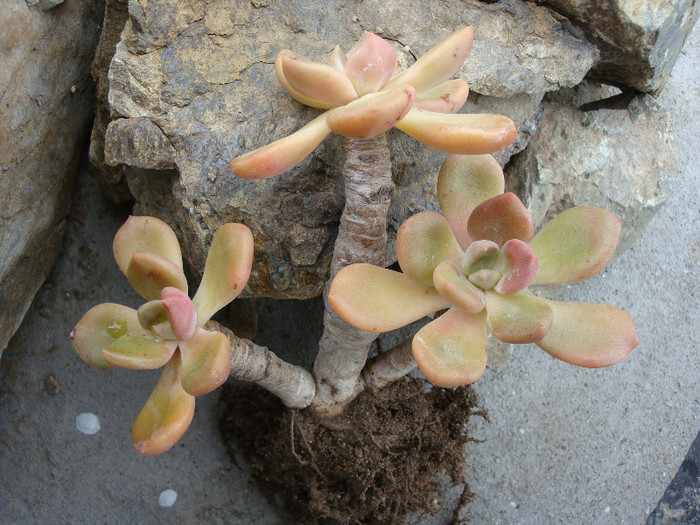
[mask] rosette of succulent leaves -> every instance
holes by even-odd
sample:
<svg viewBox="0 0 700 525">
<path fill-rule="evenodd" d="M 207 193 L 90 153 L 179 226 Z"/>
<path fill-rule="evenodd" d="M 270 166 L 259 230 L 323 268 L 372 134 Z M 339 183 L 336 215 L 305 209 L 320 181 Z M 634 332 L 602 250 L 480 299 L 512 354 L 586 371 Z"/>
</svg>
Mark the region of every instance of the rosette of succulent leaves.
<svg viewBox="0 0 700 525">
<path fill-rule="evenodd" d="M 568 209 L 550 221 L 535 236 L 531 215 L 514 193 L 504 193 L 504 180 L 501 168 L 492 156 L 454 156 L 446 159 L 438 175 L 438 196 L 442 214 L 430 211 L 421 212 L 407 219 L 398 230 L 396 248 L 401 272 L 366 264 L 349 265 L 339 272 L 330 287 L 329 302 L 342 319 L 363 330 L 385 332 L 404 326 L 427 315 L 447 309 L 417 332 L 412 341 L 412 353 L 421 371 L 435 385 L 449 387 L 472 383 L 484 373 L 487 355 L 487 327 L 496 338 L 508 343 L 535 343 L 555 358 L 583 367 L 605 367 L 621 361 L 637 344 L 634 323 L 624 311 L 612 305 L 550 301 L 527 291 L 528 286 L 579 282 L 598 274 L 610 260 L 618 243 L 621 228 L 620 221 L 606 210 L 587 206 L 579 206 Z"/>
<path fill-rule="evenodd" d="M 132 439 L 138 451 L 145 455 L 159 454 L 173 446 L 187 430 L 193 417 L 196 396 L 203 395 L 217 388 L 231 375 L 238 377 L 237 372 L 243 369 L 243 378 L 254 380 L 262 378 L 255 369 L 263 368 L 269 357 L 266 350 L 233 336 L 210 318 L 239 295 L 248 281 L 253 259 L 253 237 L 249 229 L 241 224 L 229 223 L 222 226 L 213 237 L 200 286 L 191 300 L 188 295 L 188 285 L 184 274 L 180 247 L 174 231 L 165 222 L 153 217 L 130 217 L 114 236 L 113 250 L 117 264 L 132 286 L 147 302 L 137 309 L 113 303 L 99 304 L 88 311 L 71 332 L 71 340 L 80 357 L 88 364 L 96 368 L 116 367 L 141 370 L 163 368 L 154 390 L 132 425 Z"/>
</svg>

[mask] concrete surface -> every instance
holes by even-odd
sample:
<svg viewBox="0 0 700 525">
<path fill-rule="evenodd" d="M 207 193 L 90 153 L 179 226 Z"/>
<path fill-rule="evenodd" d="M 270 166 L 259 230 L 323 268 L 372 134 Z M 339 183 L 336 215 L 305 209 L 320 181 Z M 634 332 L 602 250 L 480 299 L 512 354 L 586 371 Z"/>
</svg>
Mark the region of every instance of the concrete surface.
<svg viewBox="0 0 700 525">
<path fill-rule="evenodd" d="M 491 423 L 475 423 L 474 434 L 487 442 L 469 447 L 470 466 L 468 478 L 479 497 L 463 512 L 476 524 L 584 524 L 642 523 L 653 510 L 649 523 L 691 523 L 696 513 L 654 511 L 700 429 L 700 312 L 697 295 L 700 248 L 700 166 L 695 156 L 700 150 L 700 27 L 695 28 L 659 101 L 670 113 L 677 129 L 680 170 L 675 192 L 636 244 L 593 280 L 569 287 L 564 299 L 609 302 L 625 309 L 636 322 L 640 344 L 627 360 L 607 370 L 583 370 L 556 361 L 534 346 L 518 347 L 509 365 L 486 373 L 475 385 L 491 417 Z M 129 439 L 130 425 L 155 384 L 157 373 L 91 370 L 78 359 L 67 338 L 74 323 L 92 306 L 105 300 L 138 306 L 139 299 L 119 272 L 111 257 L 111 238 L 130 210 L 114 207 L 103 199 L 84 168 L 78 186 L 64 251 L 0 362 L 0 523 L 193 523 L 274 524 L 286 522 L 255 488 L 243 461 L 229 462 L 215 422 L 220 411 L 216 393 L 200 398 L 192 426 L 180 443 L 167 453 L 152 459 L 138 456 Z M 306 319 L 319 313 L 314 303 L 279 302 L 262 305 L 260 341 L 285 339 L 299 361 L 313 346 L 319 323 Z M 678 483 L 668 489 L 671 499 L 698 480 L 697 450 L 679 472 Z M 97 414 L 102 428 L 93 436 L 78 432 L 74 421 L 83 411 Z M 168 488 L 178 492 L 172 508 L 159 506 L 159 494 Z M 445 523 L 444 517 L 425 522 Z M 699 493 L 691 486 L 686 494 Z"/>
</svg>

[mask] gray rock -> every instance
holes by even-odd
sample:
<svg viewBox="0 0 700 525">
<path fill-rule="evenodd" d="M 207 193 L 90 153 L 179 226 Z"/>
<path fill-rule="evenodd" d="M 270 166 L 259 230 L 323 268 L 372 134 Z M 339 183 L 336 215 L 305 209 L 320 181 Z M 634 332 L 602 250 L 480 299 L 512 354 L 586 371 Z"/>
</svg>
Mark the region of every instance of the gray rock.
<svg viewBox="0 0 700 525">
<path fill-rule="evenodd" d="M 89 78 L 89 68 L 98 32 L 94 2 L 87 0 L 69 2 L 56 9 L 44 11 L 29 8 L 25 1 L 9 0 L 0 12 L 0 169 L 0 300 L 3 309 L 0 318 L 0 353 L 4 349 L 49 271 L 60 248 L 64 221 L 69 209 L 71 187 L 92 113 L 92 93 Z"/>
<path fill-rule="evenodd" d="M 537 129 L 527 149 L 506 168 L 507 187 L 518 194 L 531 212 L 537 229 L 563 210 L 576 205 L 593 205 L 609 210 L 621 219 L 623 227 L 618 254 L 631 245 L 669 195 L 678 167 L 674 136 L 666 115 L 649 95 L 641 95 L 634 98 L 627 109 L 601 109 L 586 111 L 550 102 L 544 105 Z M 609 90 L 583 85 L 567 97 L 559 95 L 555 98 L 559 101 L 589 102 L 598 93 L 610 94 Z"/>
<path fill-rule="evenodd" d="M 658 92 L 666 81 L 689 32 L 700 15 L 700 4 L 694 0 L 669 0 L 659 1 L 637 0 L 541 0 L 537 3 L 545 4 L 571 19 L 573 23 L 581 27 L 599 49 L 601 56 L 592 73 L 593 78 L 609 83 L 629 86 L 644 92 Z"/>
<path fill-rule="evenodd" d="M 64 0 L 26 0 L 26 2 L 29 7 L 33 7 L 41 11 L 45 11 L 63 3 Z"/>
<path fill-rule="evenodd" d="M 106 130 L 106 160 L 123 165 L 129 187 L 137 201 L 134 212 L 157 215 L 173 225 L 185 244 L 184 255 L 197 275 L 201 270 L 210 236 L 225 221 L 242 221 L 252 229 L 256 243 L 255 264 L 249 287 L 254 295 L 305 299 L 320 294 L 326 278 L 343 199 L 340 175 L 340 138 L 332 136 L 298 166 L 283 175 L 264 181 L 237 180 L 226 167 L 232 158 L 294 132 L 319 112 L 302 106 L 284 92 L 275 78 L 272 64 L 279 50 L 287 47 L 311 59 L 323 60 L 338 42 L 347 52 L 365 29 L 394 41 L 404 67 L 462 25 L 473 24 L 477 29 L 475 48 L 461 74 L 478 94 L 509 98 L 496 104 L 491 97 L 480 97 L 468 110 L 486 112 L 497 105 L 525 126 L 512 152 L 525 145 L 537 103 L 545 91 L 578 84 L 594 61 L 595 49 L 564 20 L 544 8 L 514 0 L 491 5 L 475 0 L 446 2 L 433 0 L 416 4 L 409 12 L 399 0 L 370 5 L 335 1 L 292 4 L 218 0 L 208 3 L 169 0 L 150 5 L 146 12 L 130 1 L 128 19 L 109 69 L 109 110 L 114 123 Z M 444 154 L 430 150 L 401 133 L 392 131 L 389 138 L 398 189 L 390 220 L 390 236 L 409 214 L 435 205 L 434 179 Z M 390 243 L 387 254 L 390 263 L 394 257 Z"/>
</svg>

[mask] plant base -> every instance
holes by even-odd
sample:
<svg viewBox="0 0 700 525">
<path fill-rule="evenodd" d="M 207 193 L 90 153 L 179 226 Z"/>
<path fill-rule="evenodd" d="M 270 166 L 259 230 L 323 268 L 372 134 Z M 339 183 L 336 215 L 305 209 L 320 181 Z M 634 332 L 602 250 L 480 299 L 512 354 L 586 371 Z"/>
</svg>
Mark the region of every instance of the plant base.
<svg viewBox="0 0 700 525">
<path fill-rule="evenodd" d="M 464 444 L 472 440 L 467 434 L 467 423 L 472 415 L 488 417 L 478 405 L 477 396 L 470 387 L 451 389 L 433 388 L 426 392 L 424 381 L 408 379 L 394 383 L 378 392 L 364 391 L 352 402 L 343 414 L 332 419 L 321 419 L 308 410 L 288 410 L 273 396 L 260 389 L 228 384 L 223 395 L 226 406 L 220 426 L 231 457 L 235 460 L 236 452 L 242 453 L 252 468 L 260 485 L 269 496 L 282 496 L 286 513 L 297 523 L 386 524 L 403 524 L 408 515 L 415 512 L 440 513 L 445 510 L 437 497 L 442 487 L 440 475 L 447 472 L 453 484 L 464 486 L 454 516 L 472 496 L 464 476 Z"/>
</svg>

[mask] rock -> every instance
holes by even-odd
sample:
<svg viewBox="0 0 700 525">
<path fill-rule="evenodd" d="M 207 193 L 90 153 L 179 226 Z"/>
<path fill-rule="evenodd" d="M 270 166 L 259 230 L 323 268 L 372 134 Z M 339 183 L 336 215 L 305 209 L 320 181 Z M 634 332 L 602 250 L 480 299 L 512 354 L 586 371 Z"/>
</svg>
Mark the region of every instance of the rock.
<svg viewBox="0 0 700 525">
<path fill-rule="evenodd" d="M 35 8 L 41 11 L 45 11 L 54 7 L 62 3 L 65 0 L 26 0 L 27 5 L 30 7 Z"/>
<path fill-rule="evenodd" d="M 69 209 L 71 187 L 92 114 L 92 92 L 89 80 L 89 68 L 99 28 L 93 0 L 75 0 L 45 11 L 30 9 L 24 0 L 8 0 L 0 13 L 0 218 L 0 302 L 2 309 L 0 320 L 0 353 L 5 348 L 50 269 L 61 245 L 64 221 Z"/>
<path fill-rule="evenodd" d="M 326 279 L 342 203 L 340 138 L 333 135 L 299 165 L 283 175 L 264 181 L 237 180 L 226 167 L 232 158 L 294 132 L 319 112 L 302 106 L 286 94 L 275 79 L 273 64 L 277 52 L 287 47 L 310 59 L 323 60 L 338 42 L 347 52 L 366 29 L 395 42 L 403 67 L 461 26 L 472 23 L 477 29 L 475 47 L 461 74 L 471 85 L 475 105 L 470 102 L 469 111 L 488 112 L 497 105 L 524 125 L 513 152 L 525 146 L 537 104 L 545 91 L 578 84 L 593 63 L 596 49 L 564 19 L 547 9 L 515 0 L 489 5 L 477 0 L 417 2 L 409 11 L 400 0 L 371 4 L 339 1 L 295 3 L 168 0 L 152 4 L 143 12 L 135 1 L 129 3 L 129 16 L 109 69 L 109 112 L 113 120 L 105 132 L 106 160 L 121 164 L 136 202 L 134 213 L 156 215 L 170 223 L 183 241 L 184 255 L 197 275 L 201 271 L 211 234 L 225 221 L 242 221 L 252 229 L 256 243 L 255 264 L 249 285 L 252 295 L 305 299 L 320 294 Z M 446 155 L 431 150 L 396 130 L 389 133 L 397 191 L 390 219 L 390 237 L 409 214 L 436 205 L 434 185 L 438 167 Z M 390 263 L 395 257 L 390 241 L 387 256 Z M 100 149 L 93 135 L 93 150 Z M 509 97 L 496 102 L 493 96 Z"/>
<path fill-rule="evenodd" d="M 667 117 L 650 95 L 641 95 L 634 98 L 626 109 L 601 109 L 586 111 L 560 104 L 566 100 L 578 105 L 612 93 L 608 90 L 585 84 L 567 95 L 560 94 L 544 105 L 537 129 L 525 151 L 513 159 L 506 171 L 508 189 L 518 194 L 532 214 L 537 229 L 563 210 L 576 205 L 591 205 L 607 209 L 621 219 L 623 226 L 618 253 L 630 246 L 669 195 L 678 167 L 674 137 Z"/>
<path fill-rule="evenodd" d="M 667 0 L 661 1 L 635 0 L 541 0 L 537 3 L 545 4 L 568 18 L 582 29 L 600 51 L 600 59 L 592 71 L 592 78 L 612 84 L 632 87 L 640 91 L 655 93 L 663 87 L 678 56 L 688 34 L 700 15 L 700 4 L 694 0 Z"/>
</svg>

